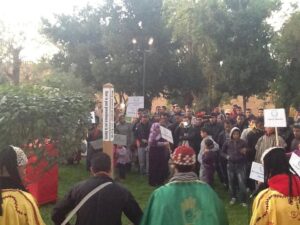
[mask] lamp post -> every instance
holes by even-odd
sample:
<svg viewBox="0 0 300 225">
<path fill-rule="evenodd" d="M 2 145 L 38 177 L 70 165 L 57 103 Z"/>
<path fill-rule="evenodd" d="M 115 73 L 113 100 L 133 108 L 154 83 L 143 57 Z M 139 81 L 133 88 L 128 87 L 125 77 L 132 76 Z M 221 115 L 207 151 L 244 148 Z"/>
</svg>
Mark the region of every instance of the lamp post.
<svg viewBox="0 0 300 225">
<path fill-rule="evenodd" d="M 145 98 L 145 88 L 146 72 L 147 55 L 148 52 L 152 52 L 151 51 L 150 49 L 146 50 L 148 49 L 143 49 L 143 69 L 142 86 L 142 93 Z M 149 37 L 147 45 L 148 43 L 149 48 L 153 45 L 154 39 L 155 38 Z M 132 40 L 132 44 L 136 45 L 138 43 L 137 40 L 138 39 L 133 38 Z"/>
</svg>

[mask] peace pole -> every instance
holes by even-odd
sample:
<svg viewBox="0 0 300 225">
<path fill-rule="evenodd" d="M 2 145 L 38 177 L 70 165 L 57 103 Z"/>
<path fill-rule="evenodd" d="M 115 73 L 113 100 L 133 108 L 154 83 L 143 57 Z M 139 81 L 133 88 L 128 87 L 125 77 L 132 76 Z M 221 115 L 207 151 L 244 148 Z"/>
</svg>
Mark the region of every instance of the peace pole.
<svg viewBox="0 0 300 225">
<path fill-rule="evenodd" d="M 113 165 L 113 150 L 114 130 L 114 88 L 112 84 L 108 83 L 104 85 L 103 86 L 103 102 L 102 100 L 103 108 L 103 138 L 103 151 L 109 155 L 111 159 L 111 173 L 112 177 L 114 176 Z"/>
</svg>

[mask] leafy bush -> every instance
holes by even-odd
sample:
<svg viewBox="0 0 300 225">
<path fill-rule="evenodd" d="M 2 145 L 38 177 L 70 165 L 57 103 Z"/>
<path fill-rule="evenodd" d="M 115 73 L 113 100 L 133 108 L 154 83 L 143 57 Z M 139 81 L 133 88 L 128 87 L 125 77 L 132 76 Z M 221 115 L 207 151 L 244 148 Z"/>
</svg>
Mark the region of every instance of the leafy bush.
<svg viewBox="0 0 300 225">
<path fill-rule="evenodd" d="M 28 145 L 29 143 L 33 143 L 37 140 L 43 140 L 49 138 L 54 141 L 59 151 L 60 156 L 63 157 L 69 154 L 75 150 L 80 146 L 80 142 L 85 130 L 89 123 L 89 111 L 91 104 L 91 97 L 77 92 L 69 91 L 64 91 L 59 89 L 42 86 L 8 86 L 0 85 L 0 147 L 10 144 L 20 146 Z"/>
</svg>

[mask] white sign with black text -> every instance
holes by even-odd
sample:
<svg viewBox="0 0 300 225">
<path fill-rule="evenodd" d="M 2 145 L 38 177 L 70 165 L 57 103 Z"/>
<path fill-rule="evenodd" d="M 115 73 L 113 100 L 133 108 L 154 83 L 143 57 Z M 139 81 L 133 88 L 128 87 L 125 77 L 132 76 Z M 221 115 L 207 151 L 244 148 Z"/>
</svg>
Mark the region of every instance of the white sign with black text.
<svg viewBox="0 0 300 225">
<path fill-rule="evenodd" d="M 91 123 L 93 124 L 97 123 L 96 122 L 95 112 L 93 111 L 91 112 L 90 113 L 91 119 Z"/>
<path fill-rule="evenodd" d="M 126 112 L 126 116 L 129 117 L 136 117 L 139 108 L 144 108 L 144 97 L 142 96 L 130 96 L 132 97 L 128 97 L 127 107 Z"/>
<path fill-rule="evenodd" d="M 294 153 L 292 153 L 291 157 L 289 162 L 291 166 L 297 174 L 299 177 L 300 175 L 300 157 Z"/>
<path fill-rule="evenodd" d="M 164 127 L 160 126 L 160 129 L 162 138 L 173 144 L 174 143 L 172 134 L 171 130 L 168 129 Z"/>
<path fill-rule="evenodd" d="M 125 146 L 127 146 L 127 136 L 125 135 L 118 134 L 114 134 L 114 139 L 113 144 Z"/>
<path fill-rule="evenodd" d="M 285 110 L 286 109 L 280 108 L 282 109 L 265 109 L 264 112 L 264 126 L 267 127 L 286 127 L 287 125 Z"/>
<path fill-rule="evenodd" d="M 255 162 L 252 162 L 251 170 L 250 175 L 250 179 L 252 179 L 260 182 L 264 182 L 264 169 L 263 165 Z"/>
<path fill-rule="evenodd" d="M 114 89 L 112 88 L 103 88 L 103 141 L 113 141 L 114 137 Z"/>
</svg>

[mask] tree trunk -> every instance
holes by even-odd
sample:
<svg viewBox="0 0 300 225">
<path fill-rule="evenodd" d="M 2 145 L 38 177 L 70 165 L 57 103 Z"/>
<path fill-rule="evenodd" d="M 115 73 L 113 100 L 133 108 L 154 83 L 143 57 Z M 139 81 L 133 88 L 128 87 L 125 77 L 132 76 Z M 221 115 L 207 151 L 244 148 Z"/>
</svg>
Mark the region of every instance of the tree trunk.
<svg viewBox="0 0 300 225">
<path fill-rule="evenodd" d="M 246 112 L 247 104 L 249 97 L 245 96 L 243 96 L 243 111 Z"/>
<path fill-rule="evenodd" d="M 191 92 L 187 92 L 184 96 L 184 104 L 190 106 L 188 107 L 192 107 L 193 103 L 194 97 Z"/>
<path fill-rule="evenodd" d="M 144 100 L 144 108 L 149 110 L 151 113 L 152 105 L 153 98 L 148 96 L 147 95 L 146 93 Z"/>
<path fill-rule="evenodd" d="M 15 85 L 19 85 L 20 81 L 20 68 L 21 66 L 20 51 L 23 49 L 19 47 L 20 48 L 13 48 L 12 51 L 13 61 L 13 65 L 12 78 Z"/>
</svg>

